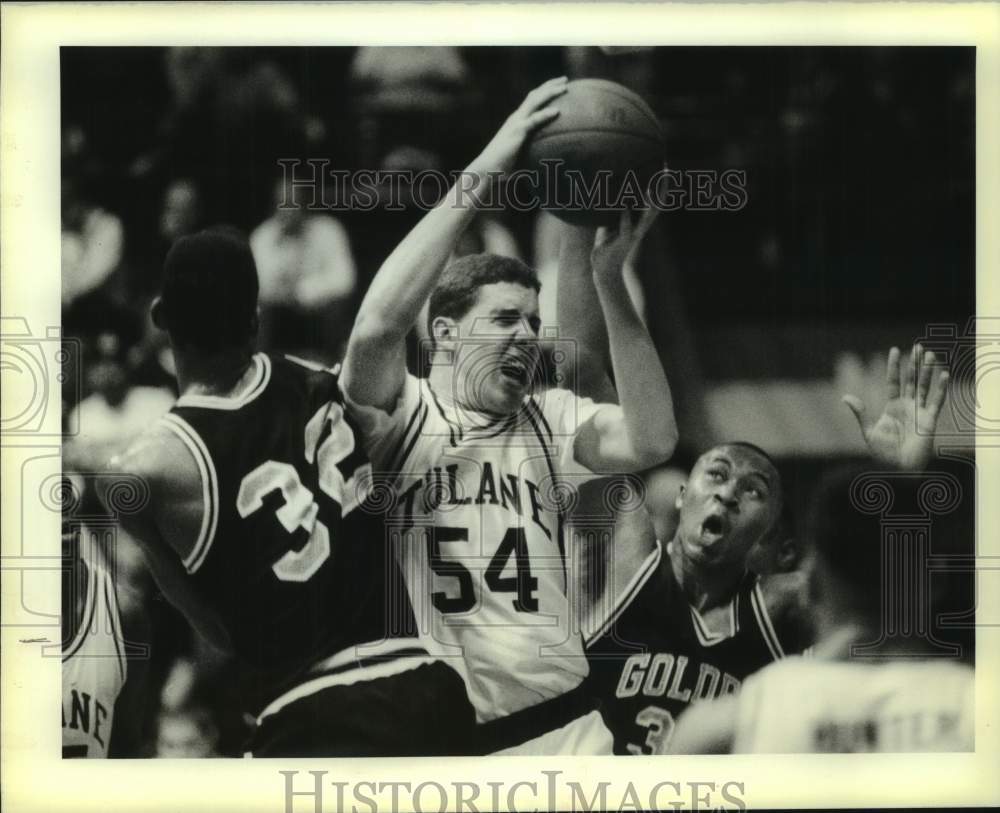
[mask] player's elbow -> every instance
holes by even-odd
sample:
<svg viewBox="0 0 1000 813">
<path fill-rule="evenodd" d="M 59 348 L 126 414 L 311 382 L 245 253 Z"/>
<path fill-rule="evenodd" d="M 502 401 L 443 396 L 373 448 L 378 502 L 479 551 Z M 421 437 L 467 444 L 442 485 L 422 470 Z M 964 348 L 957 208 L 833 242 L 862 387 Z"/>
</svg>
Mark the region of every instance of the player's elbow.
<svg viewBox="0 0 1000 813">
<path fill-rule="evenodd" d="M 402 326 L 372 309 L 363 309 L 358 315 L 352 330 L 349 341 L 349 347 L 356 353 L 376 352 L 377 350 L 405 340 L 409 326 Z"/>
<path fill-rule="evenodd" d="M 678 436 L 676 432 L 666 432 L 644 439 L 635 451 L 637 470 L 649 469 L 667 462 L 674 454 L 678 441 Z"/>
</svg>

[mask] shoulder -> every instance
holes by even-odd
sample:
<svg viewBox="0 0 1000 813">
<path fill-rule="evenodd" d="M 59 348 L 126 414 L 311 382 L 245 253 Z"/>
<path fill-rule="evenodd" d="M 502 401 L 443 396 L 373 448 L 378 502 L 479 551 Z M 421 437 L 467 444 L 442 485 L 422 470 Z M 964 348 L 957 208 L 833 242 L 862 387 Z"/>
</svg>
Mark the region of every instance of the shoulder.
<svg viewBox="0 0 1000 813">
<path fill-rule="evenodd" d="M 764 600 L 764 606 L 786 651 L 798 652 L 803 650 L 813 642 L 812 615 L 809 608 L 808 581 L 806 574 L 800 570 L 787 573 L 773 574 L 759 577 L 757 582 Z"/>
<path fill-rule="evenodd" d="M 176 417 L 165 416 L 155 422 L 120 453 L 111 458 L 105 466 L 105 473 L 112 476 L 99 479 L 98 494 L 106 506 L 113 508 L 114 496 L 111 490 L 131 481 L 142 483 L 145 488 L 152 491 L 184 492 L 193 489 L 200 489 L 200 475 L 194 458 L 177 432 L 171 428 L 171 423 Z"/>
<path fill-rule="evenodd" d="M 409 446 L 422 436 L 423 431 L 432 411 L 428 405 L 429 397 L 425 379 L 420 379 L 407 372 L 401 386 L 392 403 L 384 407 L 359 403 L 352 399 L 348 388 L 344 387 L 342 378 L 340 384 L 340 393 L 348 416 L 361 433 L 368 454 L 376 465 L 387 465 L 397 461 L 402 445 Z"/>
<path fill-rule="evenodd" d="M 604 408 L 614 408 L 612 404 L 598 403 L 589 398 L 580 396 L 570 390 L 561 388 L 551 388 L 537 394 L 531 398 L 537 405 L 545 419 L 552 425 L 552 429 L 558 434 L 575 434 L 584 423 Z"/>
</svg>

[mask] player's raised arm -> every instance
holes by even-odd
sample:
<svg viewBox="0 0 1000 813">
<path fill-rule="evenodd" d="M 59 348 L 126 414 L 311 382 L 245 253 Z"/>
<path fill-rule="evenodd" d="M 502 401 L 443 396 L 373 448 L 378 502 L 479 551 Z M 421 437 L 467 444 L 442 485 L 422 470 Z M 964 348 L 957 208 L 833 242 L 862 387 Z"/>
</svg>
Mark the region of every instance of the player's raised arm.
<svg viewBox="0 0 1000 813">
<path fill-rule="evenodd" d="M 530 92 L 521 105 L 508 118 L 480 155 L 468 166 L 459 181 L 433 210 L 427 213 L 383 263 L 364 298 L 349 340 L 342 376 L 342 385 L 349 398 L 358 404 L 389 410 L 394 407 L 405 377 L 405 338 L 434 287 L 457 240 L 476 213 L 476 203 L 495 180 L 495 174 L 511 170 L 527 136 L 535 129 L 556 117 L 559 111 L 546 106 L 565 92 L 567 78 L 561 77 L 547 82 Z"/>
<path fill-rule="evenodd" d="M 873 457 L 879 464 L 908 471 L 921 471 L 926 467 L 934 453 L 934 437 L 941 408 L 946 398 L 948 374 L 931 351 L 925 352 L 920 344 L 915 344 L 907 362 L 902 362 L 900 350 L 894 346 L 889 352 L 886 372 L 887 401 L 881 415 L 873 422 L 868 421 L 864 403 L 855 395 L 844 395 L 843 400 L 855 415 L 865 441 Z"/>
<path fill-rule="evenodd" d="M 630 211 L 623 212 L 618 232 L 612 236 L 600 233 L 591 255 L 592 274 L 608 332 L 611 361 L 620 406 L 609 405 L 595 414 L 589 425 L 583 428 L 576 439 L 576 458 L 594 472 L 629 472 L 651 467 L 670 459 L 679 438 L 670 388 L 657 351 L 629 296 L 623 277 L 624 262 L 651 226 L 658 211 L 651 208 L 646 211 L 637 226 L 633 227 Z"/>
<path fill-rule="evenodd" d="M 561 224 L 556 300 L 558 326 L 562 337 L 575 343 L 576 352 L 567 360 L 566 369 L 562 370 L 567 387 L 580 395 L 604 403 L 617 403 L 618 397 L 609 375 L 610 355 L 607 331 L 603 318 L 598 318 L 601 308 L 590 268 L 590 256 L 594 246 L 596 229 L 590 226 Z"/>
</svg>

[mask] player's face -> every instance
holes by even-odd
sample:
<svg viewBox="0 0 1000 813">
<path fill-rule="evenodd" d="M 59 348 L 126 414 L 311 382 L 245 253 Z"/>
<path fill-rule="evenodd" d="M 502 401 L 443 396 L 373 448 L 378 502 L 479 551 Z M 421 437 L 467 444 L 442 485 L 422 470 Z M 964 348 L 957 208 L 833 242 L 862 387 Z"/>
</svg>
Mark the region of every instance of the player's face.
<svg viewBox="0 0 1000 813">
<path fill-rule="evenodd" d="M 769 461 L 751 450 L 740 447 L 720 446 L 711 450 L 699 458 L 677 502 L 680 513 L 680 523 L 677 536 L 683 555 L 700 567 L 743 565 L 751 549 L 771 527 L 774 520 L 780 515 L 781 491 L 779 476 Z"/>
<path fill-rule="evenodd" d="M 481 286 L 476 303 L 457 323 L 457 337 L 453 343 L 456 377 L 459 390 L 456 395 L 463 404 L 482 411 L 501 414 L 510 414 L 518 409 L 524 397 L 530 390 L 539 358 L 538 335 L 540 324 L 537 293 L 532 289 L 514 283 L 502 282 Z"/>
</svg>

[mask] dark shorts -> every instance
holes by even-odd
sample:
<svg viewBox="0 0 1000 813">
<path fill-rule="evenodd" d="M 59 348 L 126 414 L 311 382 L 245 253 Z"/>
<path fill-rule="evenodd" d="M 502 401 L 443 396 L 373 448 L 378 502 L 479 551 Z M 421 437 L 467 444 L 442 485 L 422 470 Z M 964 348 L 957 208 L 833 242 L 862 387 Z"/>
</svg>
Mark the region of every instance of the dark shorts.
<svg viewBox="0 0 1000 813">
<path fill-rule="evenodd" d="M 467 696 L 463 680 L 453 669 L 442 662 L 434 662 L 391 676 L 323 689 L 293 702 L 263 719 L 256 731 L 249 750 L 253 757 L 392 757 L 462 755 L 472 753 L 475 728 L 475 712 Z"/>
</svg>

